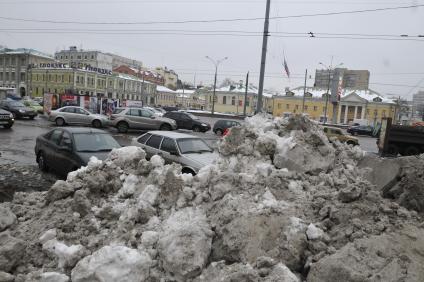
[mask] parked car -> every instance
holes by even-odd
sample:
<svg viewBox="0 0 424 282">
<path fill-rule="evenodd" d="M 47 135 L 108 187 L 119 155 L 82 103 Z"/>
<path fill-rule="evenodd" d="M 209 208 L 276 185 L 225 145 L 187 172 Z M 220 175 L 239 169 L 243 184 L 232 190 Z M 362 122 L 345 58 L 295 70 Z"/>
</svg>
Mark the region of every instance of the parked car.
<svg viewBox="0 0 424 282">
<path fill-rule="evenodd" d="M 56 128 L 43 135 L 38 136 L 36 140 L 35 151 L 36 159 L 39 168 L 43 171 L 47 171 L 51 169 L 60 174 L 64 175 L 81 167 L 86 166 L 90 158 L 94 156 L 100 160 L 104 160 L 112 149 L 120 147 L 119 143 L 109 134 L 102 130 L 83 127 L 71 127 L 69 128 Z"/>
<path fill-rule="evenodd" d="M 168 163 L 176 162 L 182 165 L 182 172 L 185 173 L 196 174 L 203 167 L 213 162 L 217 156 L 204 140 L 195 136 L 174 132 L 154 131 L 150 131 L 132 140 L 132 145 L 142 147 L 146 152 L 146 157 L 150 158 L 154 155 L 159 155 Z"/>
<path fill-rule="evenodd" d="M 40 105 L 43 106 L 44 98 L 42 97 L 35 97 L 31 99 L 36 102 Z"/>
<path fill-rule="evenodd" d="M 43 114 L 44 111 L 43 106 L 42 106 L 37 102 L 33 100 L 24 100 L 23 103 L 26 106 L 32 109 L 38 113 Z"/>
<path fill-rule="evenodd" d="M 149 107 L 142 107 L 145 109 L 149 110 L 155 114 L 155 116 L 161 117 L 165 114 L 163 112 L 156 109 L 157 108 Z"/>
<path fill-rule="evenodd" d="M 324 129 L 324 133 L 326 134 L 330 141 L 331 141 L 332 138 L 336 138 L 337 139 L 341 142 L 346 143 L 350 145 L 355 145 L 353 146 L 359 145 L 359 142 L 357 138 L 353 137 L 343 134 L 342 130 L 338 128 L 325 126 Z"/>
<path fill-rule="evenodd" d="M 192 130 L 196 132 L 206 132 L 210 130 L 211 128 L 210 124 L 202 121 L 197 117 L 189 113 L 173 111 L 171 112 L 167 112 L 164 116 L 164 117 L 172 119 L 176 121 L 178 129 L 185 129 Z"/>
<path fill-rule="evenodd" d="M 371 126 L 363 126 L 359 125 L 361 126 L 353 126 L 348 128 L 347 131 L 349 133 L 352 135 L 364 135 L 373 136 L 374 128 Z"/>
<path fill-rule="evenodd" d="M 167 112 L 167 111 L 162 108 L 158 107 L 155 108 L 155 109 L 160 112 L 164 114 Z"/>
<path fill-rule="evenodd" d="M 178 107 L 166 106 L 161 107 L 167 112 L 173 111 L 177 111 L 179 110 Z"/>
<path fill-rule="evenodd" d="M 11 128 L 12 127 L 14 123 L 14 119 L 13 114 L 5 110 L 1 109 L 0 110 L 0 126 L 2 126 L 7 129 Z"/>
<path fill-rule="evenodd" d="M 12 113 L 12 114 L 15 119 L 20 118 L 27 118 L 34 119 L 37 115 L 36 111 L 28 107 L 27 107 L 22 103 L 18 101 L 12 100 L 3 100 L 1 101 L 0 102 L 0 108 L 1 108 Z"/>
<path fill-rule="evenodd" d="M 92 113 L 83 108 L 75 106 L 66 106 L 50 112 L 49 115 L 49 120 L 56 123 L 56 125 L 60 126 L 76 124 L 81 125 L 90 125 L 96 128 L 99 128 L 107 126 L 109 122 L 107 117 L 103 115 L 95 114 Z"/>
<path fill-rule="evenodd" d="M 124 133 L 130 129 L 147 130 L 164 130 L 169 131 L 177 129 L 177 123 L 173 120 L 168 118 L 155 116 L 152 111 L 142 108 L 117 108 L 111 116 L 110 119 L 113 126 L 117 128 L 119 132 Z"/>
<path fill-rule="evenodd" d="M 225 130 L 235 126 L 241 126 L 241 124 L 239 122 L 231 120 L 219 120 L 214 124 L 213 131 L 214 133 L 221 136 L 225 131 Z"/>
</svg>

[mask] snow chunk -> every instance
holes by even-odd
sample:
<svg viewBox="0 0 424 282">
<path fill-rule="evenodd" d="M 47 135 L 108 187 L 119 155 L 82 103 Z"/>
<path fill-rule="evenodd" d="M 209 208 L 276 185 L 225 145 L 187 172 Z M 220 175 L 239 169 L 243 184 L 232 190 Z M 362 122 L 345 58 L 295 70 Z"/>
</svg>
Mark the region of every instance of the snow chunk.
<svg viewBox="0 0 424 282">
<path fill-rule="evenodd" d="M 5 205 L 0 205 L 0 232 L 6 229 L 17 221 L 17 217 L 16 216 L 9 208 L 4 206 Z"/>
<path fill-rule="evenodd" d="M 56 229 L 49 229 L 51 230 L 47 230 L 43 235 L 42 234 L 39 238 L 40 243 L 43 244 L 50 240 L 55 239 L 57 235 Z"/>
<path fill-rule="evenodd" d="M 85 249 L 82 245 L 76 245 L 68 246 L 63 243 L 56 240 L 55 238 L 44 243 L 42 247 L 45 251 L 58 257 L 58 267 L 62 269 L 66 267 L 73 267 L 82 256 L 84 255 Z"/>
<path fill-rule="evenodd" d="M 306 233 L 309 240 L 316 240 L 322 238 L 324 234 L 324 231 L 319 228 L 317 228 L 314 224 L 310 223 L 308 227 Z"/>
<path fill-rule="evenodd" d="M 128 167 L 132 165 L 137 165 L 139 161 L 145 158 L 146 154 L 144 150 L 139 147 L 133 146 L 129 146 L 127 147 L 117 148 L 112 150 L 108 157 L 106 161 L 111 161 L 117 166 L 124 168 Z"/>
<path fill-rule="evenodd" d="M 152 261 L 149 255 L 144 251 L 132 249 L 122 246 L 105 246 L 92 254 L 80 260 L 72 271 L 71 277 L 73 282 L 97 282 L 136 281 L 146 281 L 149 276 L 149 272 L 152 265 Z"/>
<path fill-rule="evenodd" d="M 213 234 L 208 223 L 204 212 L 198 209 L 188 208 L 173 213 L 163 224 L 163 230 L 160 235 L 158 243 L 158 251 L 163 263 L 163 268 L 168 272 L 174 274 L 177 281 L 186 281 L 190 278 L 192 278 L 201 273 L 202 270 L 206 264 L 211 250 L 212 236 Z"/>
<path fill-rule="evenodd" d="M 67 275 L 55 272 L 44 272 L 46 273 L 42 273 L 40 279 L 41 277 L 40 282 L 67 282 L 69 281 L 69 277 Z"/>
<path fill-rule="evenodd" d="M 139 181 L 138 177 L 132 174 L 131 174 L 126 177 L 122 187 L 120 191 L 119 192 L 120 196 L 124 197 L 128 197 L 134 194 L 135 192 L 136 185 L 137 185 Z"/>
<path fill-rule="evenodd" d="M 153 167 L 162 167 L 164 164 L 164 159 L 157 155 L 155 155 L 151 157 L 150 162 L 152 163 Z"/>
</svg>

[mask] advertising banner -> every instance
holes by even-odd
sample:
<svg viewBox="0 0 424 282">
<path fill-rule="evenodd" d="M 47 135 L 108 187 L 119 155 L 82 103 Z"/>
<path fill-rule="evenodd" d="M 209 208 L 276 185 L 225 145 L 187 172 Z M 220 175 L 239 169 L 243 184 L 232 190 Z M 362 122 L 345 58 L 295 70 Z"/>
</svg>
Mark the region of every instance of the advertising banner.
<svg viewBox="0 0 424 282">
<path fill-rule="evenodd" d="M 142 101 L 126 100 L 123 102 L 123 106 L 126 107 L 143 107 L 143 103 Z"/>
<path fill-rule="evenodd" d="M 60 95 L 56 94 L 45 93 L 43 97 L 43 109 L 45 113 L 49 113 L 52 111 L 50 110 L 55 110 L 59 108 L 60 107 L 59 100 L 59 96 Z"/>
<path fill-rule="evenodd" d="M 111 115 L 115 109 L 119 106 L 119 100 L 115 99 L 101 98 L 100 107 L 100 113 L 104 115 Z"/>
</svg>

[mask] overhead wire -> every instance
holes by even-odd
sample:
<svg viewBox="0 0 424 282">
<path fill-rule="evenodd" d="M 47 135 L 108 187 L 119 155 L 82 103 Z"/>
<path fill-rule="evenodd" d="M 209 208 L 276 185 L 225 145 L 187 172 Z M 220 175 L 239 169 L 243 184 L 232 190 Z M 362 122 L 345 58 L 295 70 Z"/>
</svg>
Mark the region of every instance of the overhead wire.
<svg viewBox="0 0 424 282">
<path fill-rule="evenodd" d="M 12 17 L 0 16 L 0 19 L 12 21 L 27 22 L 40 23 L 63 24 L 91 25 L 142 25 L 165 24 L 176 24 L 199 23 L 209 23 L 230 22 L 251 21 L 264 20 L 264 17 L 246 18 L 220 19 L 196 20 L 166 21 L 154 21 L 132 22 L 96 22 L 74 21 L 41 20 L 24 18 L 18 18 Z M 424 4 L 416 4 L 414 5 L 391 7 L 368 9 L 345 11 L 333 12 L 306 14 L 283 16 L 278 16 L 270 17 L 270 20 L 310 17 L 329 16 L 349 14 L 354 14 L 376 12 L 396 10 L 416 8 L 424 6 Z"/>
</svg>

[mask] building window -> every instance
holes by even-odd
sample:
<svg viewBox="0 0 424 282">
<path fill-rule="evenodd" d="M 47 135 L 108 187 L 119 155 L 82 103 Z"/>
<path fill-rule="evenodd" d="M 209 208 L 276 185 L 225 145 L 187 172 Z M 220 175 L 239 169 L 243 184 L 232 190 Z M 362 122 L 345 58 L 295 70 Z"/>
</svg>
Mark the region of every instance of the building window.
<svg viewBox="0 0 424 282">
<path fill-rule="evenodd" d="M 9 81 L 9 74 L 7 71 L 5 74 L 5 81 Z"/>
<path fill-rule="evenodd" d="M 63 56 L 61 54 L 60 59 L 63 59 Z"/>
<path fill-rule="evenodd" d="M 225 106 L 226 102 L 226 96 L 223 96 L 223 103 Z"/>
<path fill-rule="evenodd" d="M 295 105 L 295 109 L 298 110 L 299 109 L 299 105 Z"/>
<path fill-rule="evenodd" d="M 25 57 L 21 58 L 21 65 L 24 66 L 25 64 L 25 58 L 23 58 Z"/>
<path fill-rule="evenodd" d="M 81 60 L 81 55 L 79 55 L 78 54 L 77 59 Z"/>
<path fill-rule="evenodd" d="M 4 73 L 0 72 L 0 81 L 4 80 L 3 79 L 3 74 Z"/>
<path fill-rule="evenodd" d="M 5 58 L 5 65 L 8 66 L 9 64 L 9 58 Z"/>
<path fill-rule="evenodd" d="M 304 107 L 304 111 L 307 111 L 308 110 L 308 106 L 306 104 Z"/>
<path fill-rule="evenodd" d="M 25 81 L 25 74 L 23 71 L 20 75 L 20 79 L 21 81 Z"/>
<path fill-rule="evenodd" d="M 277 105 L 278 109 L 280 109 L 282 108 L 282 104 L 280 103 L 278 103 L 278 107 Z"/>
<path fill-rule="evenodd" d="M 12 66 L 16 65 L 16 58 L 12 57 L 11 60 L 11 64 Z"/>
<path fill-rule="evenodd" d="M 68 56 L 65 56 L 65 59 L 68 59 Z"/>
<path fill-rule="evenodd" d="M 290 109 L 290 104 L 286 104 L 286 109 Z"/>
<path fill-rule="evenodd" d="M 85 54 L 84 59 L 87 60 L 87 55 L 86 56 Z"/>
<path fill-rule="evenodd" d="M 70 56 L 71 61 L 73 58 L 73 56 Z"/>
<path fill-rule="evenodd" d="M 3 65 L 4 63 L 4 59 L 2 58 L 0 58 L 0 65 Z"/>
<path fill-rule="evenodd" d="M 382 117 L 385 118 L 386 116 L 386 110 L 383 110 L 382 113 Z"/>
<path fill-rule="evenodd" d="M 61 76 L 61 81 L 64 82 L 64 75 Z"/>
<path fill-rule="evenodd" d="M 11 72 L 11 81 L 15 81 L 16 77 L 15 79 L 15 72 Z"/>
<path fill-rule="evenodd" d="M 55 82 L 57 82 L 57 73 L 55 76 Z"/>
<path fill-rule="evenodd" d="M 235 105 L 235 96 L 232 96 L 232 99 L 231 104 L 234 105 Z"/>
<path fill-rule="evenodd" d="M 91 55 L 91 59 L 93 60 L 94 59 L 94 55 Z"/>
</svg>

